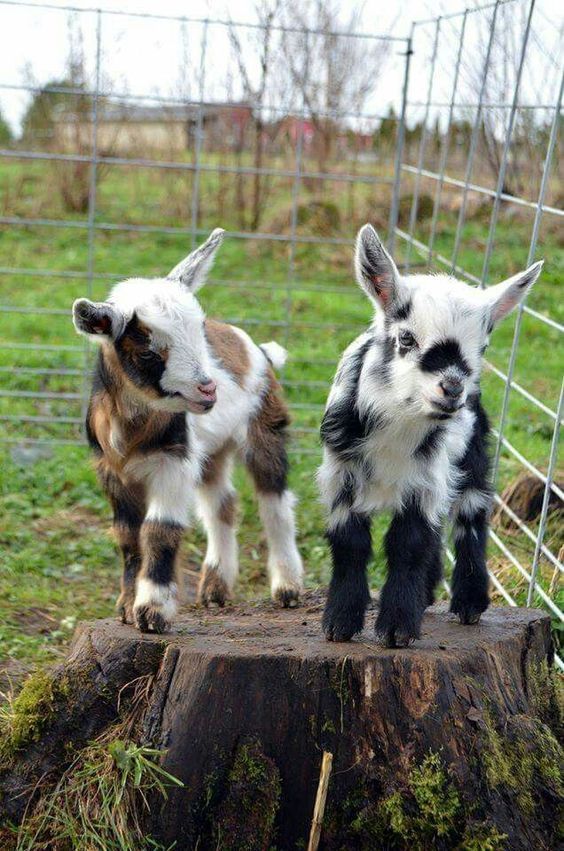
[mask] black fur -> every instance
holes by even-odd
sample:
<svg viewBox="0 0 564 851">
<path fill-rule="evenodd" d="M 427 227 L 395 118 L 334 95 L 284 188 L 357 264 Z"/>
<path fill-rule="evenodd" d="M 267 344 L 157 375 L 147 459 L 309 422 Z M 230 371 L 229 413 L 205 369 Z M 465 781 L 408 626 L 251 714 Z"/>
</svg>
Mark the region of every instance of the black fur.
<svg viewBox="0 0 564 851">
<path fill-rule="evenodd" d="M 374 373 L 384 385 L 389 383 L 391 379 L 391 365 L 395 356 L 396 348 L 395 339 L 390 335 L 386 335 L 381 344 L 381 357 L 374 367 Z"/>
<path fill-rule="evenodd" d="M 422 617 L 430 595 L 430 586 L 437 581 L 437 557 L 440 552 L 441 541 L 439 529 L 431 525 L 413 498 L 402 511 L 395 514 L 385 537 L 385 547 L 388 564 L 388 577 L 381 594 L 379 611 L 376 623 L 376 632 L 382 642 L 388 647 L 405 646 L 412 640 L 419 637 Z"/>
<path fill-rule="evenodd" d="M 412 307 L 411 299 L 399 304 L 392 304 L 389 311 L 389 316 L 392 321 L 404 321 L 408 319 L 410 315 Z"/>
<path fill-rule="evenodd" d="M 144 498 L 141 489 L 133 492 L 124 486 L 118 477 L 110 471 L 102 467 L 99 472 L 99 478 L 112 506 L 114 527 L 119 527 L 129 530 L 129 534 L 123 536 L 118 533 L 123 561 L 122 586 L 123 592 L 133 597 L 135 590 L 135 581 L 141 567 L 141 553 L 139 535 L 145 512 Z M 121 615 L 125 615 L 124 608 Z"/>
<path fill-rule="evenodd" d="M 373 340 L 369 339 L 355 352 L 350 369 L 350 374 L 348 378 L 347 393 L 338 401 L 331 404 L 325 412 L 322 421 L 320 431 L 322 441 L 336 453 L 344 457 L 353 458 L 357 452 L 360 443 L 367 437 L 371 430 L 378 427 L 379 421 L 371 417 L 360 416 L 357 405 L 358 395 L 358 385 L 363 364 L 367 353 L 373 344 Z"/>
<path fill-rule="evenodd" d="M 146 577 L 155 583 L 168 586 L 173 579 L 176 554 L 178 549 L 178 544 L 173 545 L 165 544 L 158 540 L 158 535 L 154 533 L 151 537 L 147 562 L 145 573 Z M 162 528 L 163 533 L 171 531 L 180 533 L 183 529 L 183 525 L 172 522 L 163 522 L 154 525 Z"/>
<path fill-rule="evenodd" d="M 461 352 L 458 342 L 452 339 L 447 339 L 432 346 L 422 354 L 420 361 L 420 368 L 425 372 L 440 372 L 450 367 L 455 366 L 466 375 L 471 375 L 471 370 Z"/>
<path fill-rule="evenodd" d="M 450 610 L 454 613 L 458 614 L 462 623 L 474 623 L 489 605 L 487 564 L 486 557 L 488 530 L 488 514 L 485 509 L 481 508 L 471 513 L 466 511 L 464 515 L 458 515 L 455 521 L 455 565 Z M 476 414 L 474 428 L 465 454 L 458 465 L 462 475 L 459 488 L 462 495 L 465 490 L 473 489 L 486 494 L 491 494 L 490 475 L 490 461 L 488 451 L 489 422 L 478 395 L 469 398 L 467 404 Z"/>
<path fill-rule="evenodd" d="M 323 616 L 322 626 L 328 640 L 339 641 L 348 641 L 355 634 L 363 630 L 365 613 L 370 597 L 366 574 L 366 568 L 372 552 L 370 526 L 370 518 L 364 514 L 351 513 L 345 523 L 339 525 L 327 533 L 333 559 L 333 571 L 326 605 Z"/>
<path fill-rule="evenodd" d="M 355 478 L 353 473 L 349 470 L 347 470 L 344 475 L 341 488 L 333 501 L 332 510 L 334 510 L 340 506 L 352 507 L 355 495 Z"/>
<path fill-rule="evenodd" d="M 138 447 L 139 451 L 144 454 L 157 451 L 162 451 L 169 455 L 173 455 L 180 458 L 188 457 L 189 439 L 185 413 L 172 414 L 170 420 L 166 426 L 159 433 L 152 435 L 150 439 L 140 443 Z"/>
<path fill-rule="evenodd" d="M 443 432 L 443 428 L 440 426 L 436 426 L 431 429 L 416 449 L 414 453 L 415 457 L 428 458 L 437 449 L 440 444 Z"/>
<path fill-rule="evenodd" d="M 122 335 L 115 343 L 115 348 L 123 370 L 133 383 L 140 387 L 153 388 L 162 398 L 170 395 L 161 388 L 160 381 L 166 367 L 165 361 L 158 353 L 151 350 L 149 337 L 141 327 L 136 314 L 128 322 Z"/>
</svg>

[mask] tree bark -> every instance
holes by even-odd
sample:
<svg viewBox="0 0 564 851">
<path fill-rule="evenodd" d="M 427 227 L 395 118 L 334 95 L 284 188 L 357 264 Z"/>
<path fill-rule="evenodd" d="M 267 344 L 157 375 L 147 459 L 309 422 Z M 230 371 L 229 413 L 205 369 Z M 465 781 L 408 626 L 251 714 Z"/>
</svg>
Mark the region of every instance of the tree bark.
<svg viewBox="0 0 564 851">
<path fill-rule="evenodd" d="M 68 660 L 52 676 L 69 684 L 73 699 L 59 698 L 58 711 L 43 724 L 40 737 L 21 750 L 0 774 L 3 814 L 20 820 L 37 778 L 62 773 L 66 742 L 78 747 L 117 719 L 119 693 L 138 676 L 154 675 L 139 731 L 142 740 L 163 749 L 162 766 L 185 784 L 171 789 L 167 800 L 154 800 L 147 831 L 156 839 L 177 849 L 292 849 L 305 846 L 310 832 L 323 751 L 334 755 L 320 849 L 554 848 L 561 764 L 557 740 L 558 717 L 551 666 L 550 620 L 542 611 L 492 607 L 477 626 L 461 626 L 438 604 L 425 617 L 422 639 L 408 649 L 386 650 L 375 645 L 372 629 L 375 612 L 368 612 L 366 632 L 349 644 L 326 643 L 320 629 L 323 595 L 309 591 L 299 609 L 282 611 L 269 602 L 231 606 L 219 611 L 188 607 L 169 636 L 143 635 L 115 621 L 105 620 L 79 626 Z"/>
</svg>

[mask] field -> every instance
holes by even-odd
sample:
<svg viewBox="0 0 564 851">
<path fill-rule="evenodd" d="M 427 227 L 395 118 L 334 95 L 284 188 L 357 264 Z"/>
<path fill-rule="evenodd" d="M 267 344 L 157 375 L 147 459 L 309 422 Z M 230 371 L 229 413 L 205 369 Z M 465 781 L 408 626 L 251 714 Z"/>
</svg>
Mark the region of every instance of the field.
<svg viewBox="0 0 564 851">
<path fill-rule="evenodd" d="M 87 269 L 89 250 L 86 215 L 64 212 L 49 165 L 10 163 L 0 165 L 1 214 L 41 219 L 64 218 L 78 227 L 4 227 L 0 233 L 0 267 L 16 267 L 29 271 L 0 276 L 0 305 L 48 309 L 50 313 L 1 312 L 0 385 L 0 396 L 1 415 L 38 417 L 36 421 L 1 423 L 10 442 L 0 449 L 0 667 L 14 680 L 31 667 L 58 658 L 65 650 L 77 620 L 109 615 L 113 610 L 119 574 L 118 553 L 109 534 L 110 514 L 91 467 L 88 451 L 80 445 L 40 445 L 31 459 L 22 449 L 26 437 L 80 441 L 83 383 L 80 371 L 88 355 L 71 327 L 70 306 L 74 297 L 87 294 L 87 281 L 72 273 Z M 258 342 L 275 339 L 289 348 L 291 357 L 283 376 L 294 417 L 291 483 L 299 498 L 299 540 L 310 588 L 329 580 L 329 560 L 323 537 L 323 519 L 313 476 L 320 457 L 317 429 L 328 385 L 341 349 L 370 321 L 371 308 L 352 281 L 350 245 L 298 243 L 294 254 L 289 242 L 227 238 L 200 301 L 211 316 L 243 323 Z M 97 222 L 185 229 L 190 220 L 191 175 L 121 168 L 105 171 L 98 190 Z M 92 249 L 94 276 L 92 298 L 102 299 L 113 277 L 154 275 L 168 271 L 190 249 L 190 233 L 149 233 L 98 229 Z M 352 240 L 357 225 L 368 219 L 380 225 L 386 222 L 390 187 L 355 186 L 336 182 L 323 188 L 322 214 L 339 220 L 331 225 L 308 213 L 318 196 L 304 188 L 297 234 Z M 555 410 L 558 399 L 562 361 L 558 331 L 525 314 L 515 375 L 520 384 Z M 241 572 L 237 598 L 266 595 L 265 549 L 249 484 L 242 471 L 236 473 L 242 499 L 240 528 Z M 513 391 L 506 436 L 540 470 L 546 470 L 553 422 Z M 534 309 L 562 323 L 564 306 L 557 289 L 564 270 L 564 249 L 556 227 L 546 217 L 541 228 L 537 257 L 546 257 L 545 269 L 528 303 Z M 490 269 L 490 283 L 511 275 L 526 264 L 533 214 L 503 207 Z M 198 228 L 240 230 L 232 185 L 210 174 L 202 177 Z M 474 207 L 464 231 L 459 263 L 470 273 L 480 275 L 489 222 L 489 208 Z M 290 235 L 291 179 L 272 185 L 261 231 Z M 521 603 L 527 594 L 524 579 L 492 544 L 490 566 Z M 435 249 L 449 258 L 454 240 L 456 214 L 446 190 Z M 513 333 L 512 318 L 496 332 L 488 357 L 499 370 L 506 371 Z M 204 537 L 198 528 L 186 535 L 181 561 L 185 571 L 197 571 L 203 557 Z M 485 402 L 496 424 L 505 385 L 493 372 L 485 372 L 483 383 Z M 533 546 L 524 536 L 502 528 L 498 532 L 525 565 L 530 565 Z M 376 588 L 382 581 L 381 538 L 385 517 L 375 524 L 375 556 L 370 577 Z M 517 460 L 504 454 L 500 474 L 500 488 L 513 481 L 522 470 Z M 562 518 L 552 516 L 545 541 L 556 554 L 562 543 Z M 557 595 L 553 567 L 541 561 L 541 581 L 545 590 Z M 427 238 L 431 221 L 419 221 L 416 237 Z M 32 274 L 34 269 L 63 272 L 57 278 Z M 64 377 L 34 372 L 48 369 L 69 370 Z M 46 394 L 37 401 L 24 395 L 34 390 Z M 64 401 L 48 398 L 54 392 L 68 394 Z M 52 416 L 63 418 L 61 423 L 42 422 Z M 15 365 L 30 372 L 13 374 Z M 412 263 L 422 262 L 413 251 Z"/>
</svg>

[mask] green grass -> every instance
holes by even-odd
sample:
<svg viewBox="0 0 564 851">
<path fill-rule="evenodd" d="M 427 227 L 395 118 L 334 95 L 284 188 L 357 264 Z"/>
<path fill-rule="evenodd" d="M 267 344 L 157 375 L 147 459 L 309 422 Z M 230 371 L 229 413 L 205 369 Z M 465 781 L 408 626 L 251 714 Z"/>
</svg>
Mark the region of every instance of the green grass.
<svg viewBox="0 0 564 851">
<path fill-rule="evenodd" d="M 35 663 L 43 663 L 62 655 L 77 620 L 111 614 L 118 585 L 119 559 L 109 534 L 110 512 L 93 473 L 87 449 L 73 446 L 46 447 L 45 456 L 28 466 L 12 456 L 9 444 L 0 453 L 0 655 L 13 677 Z M 257 343 L 275 338 L 290 349 L 291 359 L 283 374 L 294 416 L 291 485 L 298 495 L 299 544 L 306 564 L 308 586 L 328 581 L 329 563 L 323 536 L 323 519 L 313 476 L 320 457 L 317 429 L 332 374 L 340 352 L 369 321 L 372 310 L 352 280 L 350 247 L 298 245 L 289 278 L 291 250 L 287 244 L 226 239 L 209 282 L 199 298 L 210 316 L 245 322 Z M 64 311 L 60 316 L 1 312 L 0 385 L 1 391 L 82 394 L 81 375 L 13 374 L 9 368 L 82 370 L 87 354 L 82 341 L 73 332 L 69 309 L 73 299 L 88 292 L 86 281 L 71 274 L 87 268 L 88 238 L 86 230 L 12 227 L 0 230 L 0 265 L 71 273 L 70 277 L 42 277 L 22 273 L 0 277 L 0 304 Z M 185 226 L 190 217 L 191 176 L 111 168 L 99 186 L 98 221 Z M 155 275 L 168 271 L 190 247 L 190 235 L 97 232 L 94 244 L 94 277 L 90 296 L 103 299 L 110 282 L 102 276 Z M 554 409 L 557 403 L 562 363 L 558 332 L 525 314 L 515 375 L 520 384 Z M 9 215 L 87 219 L 63 209 L 48 165 L 0 164 L 0 196 Z M 267 593 L 264 542 L 250 485 L 242 471 L 236 473 L 241 496 L 241 577 L 238 598 Z M 506 434 L 516 448 L 541 469 L 546 469 L 552 431 L 550 419 L 513 391 Z M 367 184 L 356 188 L 352 202 L 348 185 L 326 182 L 325 194 L 341 213 L 340 237 L 353 238 L 356 227 L 368 218 L 385 221 L 390 197 Z M 545 269 L 529 300 L 530 307 L 563 322 L 564 305 L 557 291 L 564 269 L 564 252 L 557 230 L 542 226 L 537 254 L 546 258 Z M 502 211 L 488 277 L 493 283 L 515 272 L 526 264 L 531 222 L 527 215 L 509 219 Z M 200 197 L 210 200 L 200 214 L 200 227 L 239 228 L 233 180 L 203 173 Z M 0 414 L 82 419 L 81 398 L 61 400 L 0 397 Z M 7 421 L 1 424 L 9 440 L 81 440 L 78 424 Z M 480 275 L 489 221 L 480 212 L 465 227 L 459 263 L 471 273 Z M 292 181 L 276 179 L 261 230 L 283 227 L 291 197 Z M 496 331 L 488 356 L 497 368 L 506 371 L 515 321 L 510 319 Z M 493 547 L 490 563 L 521 602 L 525 600 L 525 581 Z M 498 377 L 486 372 L 483 382 L 485 402 L 494 424 L 498 421 L 504 386 Z M 436 250 L 449 257 L 455 240 L 456 214 L 446 212 L 439 220 Z M 186 536 L 182 564 L 191 571 L 199 567 L 203 554 L 203 534 L 197 529 Z M 527 567 L 532 559 L 532 546 L 525 537 L 500 531 L 501 536 Z M 376 557 L 370 574 L 375 586 L 382 582 L 381 539 L 386 517 L 375 522 Z M 522 471 L 516 459 L 503 455 L 499 484 L 504 487 Z M 548 543 L 554 553 L 562 543 L 562 525 L 556 517 L 548 526 Z M 555 595 L 553 571 L 541 563 L 541 583 Z M 419 223 L 416 237 L 427 240 L 430 224 Z M 38 351 L 35 345 L 64 346 L 68 349 Z M 305 223 L 299 233 L 311 234 Z"/>
</svg>

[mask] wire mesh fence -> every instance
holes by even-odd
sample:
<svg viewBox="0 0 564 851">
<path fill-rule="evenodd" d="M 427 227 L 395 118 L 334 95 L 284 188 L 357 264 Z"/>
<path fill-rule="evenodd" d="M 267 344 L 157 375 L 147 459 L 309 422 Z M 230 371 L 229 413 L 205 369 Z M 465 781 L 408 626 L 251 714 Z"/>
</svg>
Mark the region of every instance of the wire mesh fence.
<svg viewBox="0 0 564 851">
<path fill-rule="evenodd" d="M 322 29 L 86 9 L 0 0 L 0 31 L 8 38 L 17 15 L 36 28 L 48 21 L 80 44 L 65 67 L 53 67 L 47 84 L 26 72 L 0 81 L 0 93 L 27 104 L 20 140 L 2 143 L 0 154 L 2 252 L 0 270 L 0 418 L 7 443 L 81 444 L 92 352 L 74 336 L 68 310 L 73 296 L 102 298 L 113 281 L 136 274 L 162 274 L 216 225 L 226 227 L 231 245 L 201 297 L 207 310 L 248 329 L 257 340 L 276 338 L 290 349 L 291 359 L 283 378 L 294 413 L 294 453 L 310 458 L 313 469 L 319 456 L 318 422 L 339 353 L 367 323 L 367 308 L 351 283 L 350 257 L 355 228 L 369 219 L 385 230 L 402 269 L 447 271 L 474 285 L 487 286 L 545 255 L 545 281 L 494 340 L 486 362 L 483 393 L 494 424 L 493 466 L 496 511 L 491 531 L 490 575 L 498 595 L 508 604 L 540 604 L 548 609 L 557 625 L 562 623 L 562 490 L 557 458 L 562 411 L 561 320 L 556 290 L 562 219 L 558 140 L 564 79 L 558 57 L 558 35 L 541 3 L 507 0 L 413 24 L 409 37 Z M 146 66 L 162 61 L 163 49 L 179 71 L 168 90 L 144 89 L 126 71 L 132 52 L 143 52 Z M 537 482 L 535 511 L 529 514 L 511 498 L 520 472 Z M 335 65 L 347 72 L 319 97 L 320 82 Z M 236 80 L 225 77 L 227 56 L 237 69 Z M 273 63 L 266 81 L 265 56 Z"/>
</svg>

